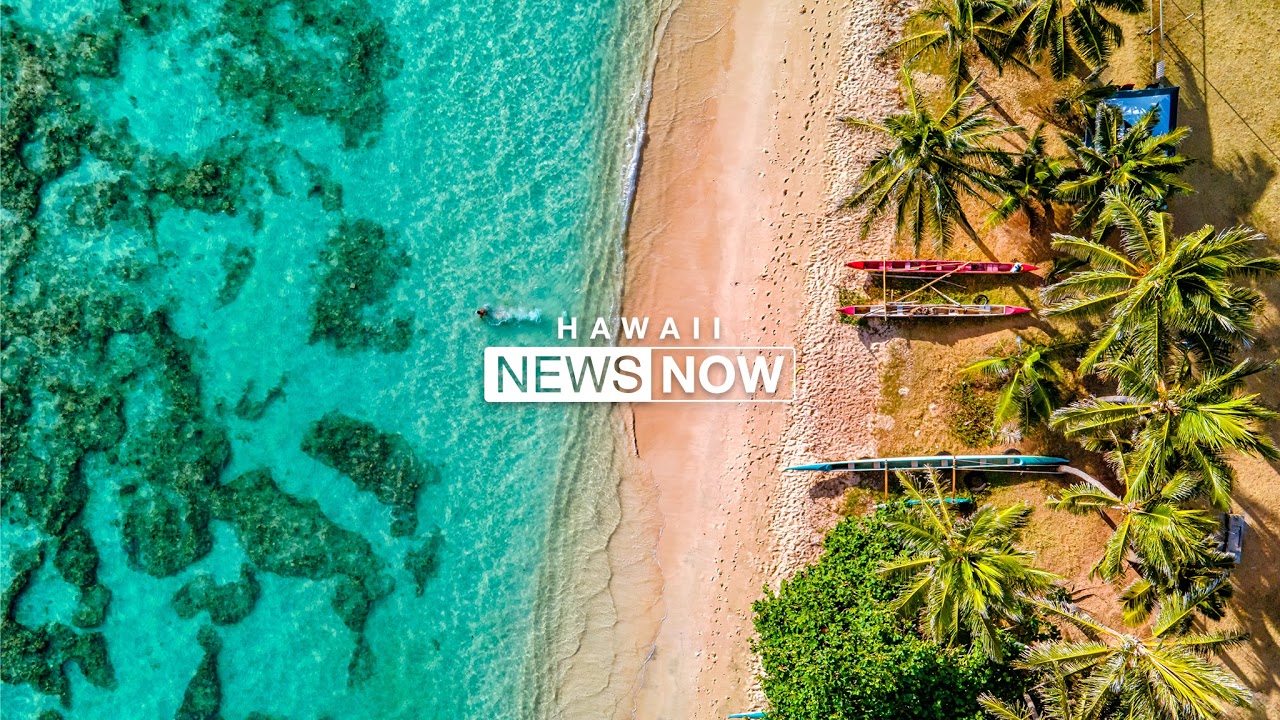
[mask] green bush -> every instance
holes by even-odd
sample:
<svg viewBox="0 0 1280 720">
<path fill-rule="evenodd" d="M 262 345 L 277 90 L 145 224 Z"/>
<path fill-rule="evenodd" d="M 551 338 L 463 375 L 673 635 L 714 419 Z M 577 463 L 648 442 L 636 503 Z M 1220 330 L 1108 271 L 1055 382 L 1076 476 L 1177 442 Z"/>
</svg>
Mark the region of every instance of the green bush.
<svg viewBox="0 0 1280 720">
<path fill-rule="evenodd" d="M 874 575 L 879 562 L 896 556 L 894 541 L 883 525 L 884 510 L 869 518 L 844 520 L 826 537 L 824 554 L 818 561 L 755 603 L 756 650 L 765 669 L 761 684 L 771 706 L 769 718 L 840 720 L 977 720 L 984 717 L 975 699 L 982 691 L 1002 697 L 1020 697 L 1026 680 L 1008 665 L 990 662 L 978 649 L 941 647 L 922 638 L 910 621 L 902 619 L 888 609 L 895 587 Z"/>
</svg>

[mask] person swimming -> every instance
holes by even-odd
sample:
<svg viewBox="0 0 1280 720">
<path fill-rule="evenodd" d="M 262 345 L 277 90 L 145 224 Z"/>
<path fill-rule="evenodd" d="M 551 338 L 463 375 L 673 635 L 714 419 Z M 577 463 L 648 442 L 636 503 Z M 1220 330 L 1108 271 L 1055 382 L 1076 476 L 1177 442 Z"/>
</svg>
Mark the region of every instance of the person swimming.
<svg viewBox="0 0 1280 720">
<path fill-rule="evenodd" d="M 475 312 L 478 317 L 489 324 L 495 326 L 517 323 L 539 323 L 542 319 L 542 311 L 537 308 L 510 308 L 496 307 L 486 304 Z"/>
</svg>

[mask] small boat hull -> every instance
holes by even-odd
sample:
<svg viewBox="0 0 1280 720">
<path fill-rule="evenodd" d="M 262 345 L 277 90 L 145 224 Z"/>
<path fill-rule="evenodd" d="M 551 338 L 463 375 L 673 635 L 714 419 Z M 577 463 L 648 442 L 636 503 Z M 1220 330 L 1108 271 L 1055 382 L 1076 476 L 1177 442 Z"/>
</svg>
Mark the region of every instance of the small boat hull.
<svg viewBox="0 0 1280 720">
<path fill-rule="evenodd" d="M 1031 312 L 1029 308 L 1009 305 L 985 305 L 898 303 L 890 303 L 869 305 L 856 305 L 839 308 L 841 313 L 856 318 L 895 318 L 908 319 L 997 317 L 1015 315 Z"/>
<path fill-rule="evenodd" d="M 960 455 L 914 456 L 890 458 L 876 458 L 808 464 L 789 467 L 785 470 L 828 472 L 839 471 L 862 472 L 874 472 L 892 470 L 978 470 L 1016 472 L 1027 471 L 1054 472 L 1058 466 L 1070 464 L 1068 460 L 1060 457 L 1031 455 L 1003 454 L 999 455 Z"/>
<path fill-rule="evenodd" d="M 919 274 L 924 275 L 958 273 L 969 274 L 1011 274 L 1036 271 L 1038 267 L 1030 264 L 977 261 L 943 260 L 859 260 L 845 263 L 849 267 L 870 272 L 883 272 L 897 274 Z"/>
</svg>

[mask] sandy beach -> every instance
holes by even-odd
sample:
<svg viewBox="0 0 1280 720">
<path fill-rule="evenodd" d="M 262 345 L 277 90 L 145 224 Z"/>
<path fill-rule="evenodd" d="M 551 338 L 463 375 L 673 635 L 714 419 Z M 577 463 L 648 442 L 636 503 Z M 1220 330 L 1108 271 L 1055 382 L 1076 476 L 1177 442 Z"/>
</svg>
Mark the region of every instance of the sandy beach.
<svg viewBox="0 0 1280 720">
<path fill-rule="evenodd" d="M 829 518 L 813 500 L 810 481 L 781 475 L 778 468 L 809 454 L 865 453 L 871 449 L 875 400 L 879 396 L 876 353 L 830 313 L 842 256 L 858 249 L 854 219 L 833 209 L 850 184 L 853 163 L 870 152 L 836 120 L 844 114 L 876 116 L 892 106 L 896 96 L 892 69 L 875 57 L 900 22 L 900 12 L 868 0 L 795 4 L 770 0 L 686 0 L 675 9 L 660 43 L 644 153 L 628 240 L 623 315 L 722 318 L 722 344 L 796 346 L 798 353 L 797 401 L 790 405 L 646 405 L 627 407 L 638 462 L 624 484 L 623 495 L 653 497 L 649 521 L 663 587 L 649 656 L 630 703 L 624 702 L 618 714 L 646 718 L 711 718 L 760 705 L 751 650 L 751 604 L 766 583 L 773 584 L 813 556 Z M 887 237 L 872 237 L 864 249 L 879 254 Z"/>
</svg>

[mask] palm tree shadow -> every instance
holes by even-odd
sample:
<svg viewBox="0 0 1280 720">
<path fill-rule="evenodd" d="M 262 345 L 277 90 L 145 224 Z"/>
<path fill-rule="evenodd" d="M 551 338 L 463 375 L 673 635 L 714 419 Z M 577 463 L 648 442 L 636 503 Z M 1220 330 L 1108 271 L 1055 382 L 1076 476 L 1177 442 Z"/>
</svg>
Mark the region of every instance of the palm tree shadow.
<svg viewBox="0 0 1280 720">
<path fill-rule="evenodd" d="M 1012 316 L 1002 316 L 980 319 L 930 318 L 903 321 L 887 326 L 895 331 L 894 335 L 913 341 L 925 340 L 940 345 L 951 346 L 963 341 L 993 334 L 1005 330 L 1023 330 L 1033 327 L 1041 329 L 1047 333 L 1056 331 L 1050 324 L 1035 315 L 1024 314 Z M 884 334 L 885 325 L 883 320 L 875 320 L 868 327 L 869 331 L 878 335 Z"/>
<path fill-rule="evenodd" d="M 1221 656 L 1222 661 L 1238 676 L 1246 679 L 1251 689 L 1258 695 L 1280 693 L 1280 631 L 1275 624 L 1275 602 L 1267 603 L 1267 598 L 1280 599 L 1280 580 L 1274 569 L 1280 566 L 1280 514 L 1273 508 L 1237 492 L 1236 503 L 1249 519 L 1242 562 L 1235 574 L 1238 594 L 1257 599 L 1248 604 L 1254 612 L 1242 612 L 1242 603 L 1235 603 L 1235 619 L 1249 635 L 1246 643 L 1256 661 L 1246 666 L 1233 657 Z M 1280 463 L 1269 463 L 1272 472 L 1280 477 Z"/>
<path fill-rule="evenodd" d="M 1227 162 L 1213 162 L 1215 144 L 1209 117 L 1206 90 L 1198 68 L 1176 47 L 1171 55 L 1180 79 L 1178 124 L 1191 128 L 1191 133 L 1180 148 L 1182 153 L 1199 161 L 1186 171 L 1186 180 L 1197 189 L 1197 193 L 1172 199 L 1171 206 L 1179 232 L 1191 231 L 1204 224 L 1211 224 L 1220 229 L 1234 225 L 1253 214 L 1256 206 L 1277 173 L 1275 158 L 1269 158 L 1255 150 L 1246 155 L 1238 153 Z M 1207 67 L 1202 61 L 1200 65 L 1207 73 Z"/>
<path fill-rule="evenodd" d="M 841 497 L 851 488 L 857 487 L 869 490 L 882 491 L 882 482 L 880 474 L 876 473 L 854 472 L 833 472 L 823 474 L 821 478 L 810 486 L 809 495 L 810 499 L 833 499 Z"/>
</svg>

